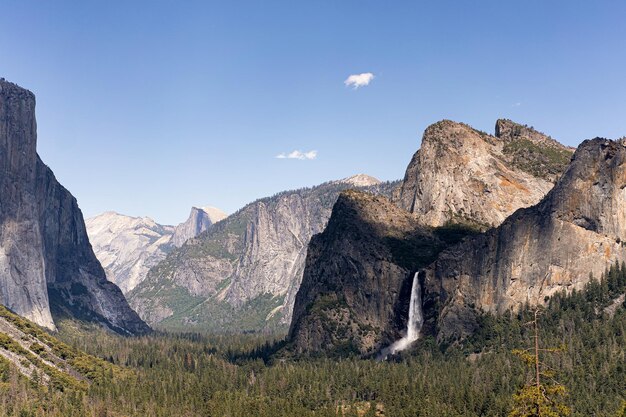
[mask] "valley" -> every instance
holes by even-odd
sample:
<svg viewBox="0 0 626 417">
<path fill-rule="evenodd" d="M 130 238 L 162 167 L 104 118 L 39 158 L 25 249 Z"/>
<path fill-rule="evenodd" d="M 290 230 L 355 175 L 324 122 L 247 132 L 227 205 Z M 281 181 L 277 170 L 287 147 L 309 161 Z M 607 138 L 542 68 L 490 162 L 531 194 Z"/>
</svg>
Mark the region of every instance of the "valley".
<svg viewBox="0 0 626 417">
<path fill-rule="evenodd" d="M 626 5 L 585 2 L 324 2 L 159 2 L 5 2 L 0 13 L 0 78 L 0 117 L 0 417 L 626 417 L 626 126 L 624 122 Z"/>
</svg>

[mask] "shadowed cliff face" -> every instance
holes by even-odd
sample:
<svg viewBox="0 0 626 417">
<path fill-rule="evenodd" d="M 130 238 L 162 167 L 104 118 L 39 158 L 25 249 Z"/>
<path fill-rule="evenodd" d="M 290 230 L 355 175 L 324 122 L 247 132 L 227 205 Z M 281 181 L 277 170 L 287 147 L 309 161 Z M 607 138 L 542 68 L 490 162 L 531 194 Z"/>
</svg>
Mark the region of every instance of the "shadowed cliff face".
<svg viewBox="0 0 626 417">
<path fill-rule="evenodd" d="M 327 229 L 311 241 L 303 282 L 295 303 L 290 339 L 295 354 L 369 354 L 402 335 L 408 314 L 412 273 L 434 261 L 449 275 L 449 279 L 442 278 L 443 274 L 421 271 L 418 284 L 425 286 L 422 299 L 425 318 L 422 332 L 433 333 L 441 331 L 444 338 L 472 330 L 472 318 L 451 308 L 445 323 L 439 316 L 441 305 L 458 293 L 455 275 L 462 266 L 468 268 L 465 287 L 458 299 L 472 305 L 479 304 L 474 298 L 483 297 L 489 311 L 505 311 L 511 303 L 497 295 L 508 290 L 501 282 L 504 277 L 472 278 L 481 267 L 491 272 L 494 260 L 502 257 L 505 243 L 517 238 L 505 219 L 518 209 L 538 204 L 565 170 L 571 158 L 572 150 L 533 129 L 505 120 L 497 120 L 495 138 L 461 123 L 443 121 L 430 126 L 425 132 L 421 148 L 412 159 L 399 193 L 393 197 L 398 208 L 382 200 L 370 199 L 351 194 L 342 195 L 334 209 Z M 511 267 L 517 276 L 517 292 L 531 291 L 538 284 L 533 280 L 523 280 L 519 273 L 520 263 L 530 261 L 524 258 Z M 529 257 L 540 257 L 557 247 L 559 236 L 543 241 Z M 530 243 L 546 232 L 538 219 L 528 219 L 526 227 L 535 234 L 525 237 Z M 503 223 L 500 228 L 501 240 L 495 243 L 489 240 L 494 231 L 481 235 L 476 232 Z M 403 248 L 405 264 L 398 261 L 390 242 Z M 512 256 L 523 252 L 525 242 L 515 244 L 508 249 Z M 505 257 L 497 267 L 504 274 L 512 260 Z M 470 235 L 474 252 L 462 252 Z M 396 237 L 391 241 L 387 233 L 391 233 Z M 603 261 L 597 270 L 605 268 Z"/>
<path fill-rule="evenodd" d="M 505 120 L 498 120 L 496 127 L 497 137 L 476 130 L 465 124 L 445 120 L 427 127 L 423 137 L 421 147 L 413 157 L 407 169 L 399 194 L 395 199 L 398 205 L 416 216 L 422 223 L 436 227 L 451 223 L 472 224 L 484 229 L 498 225 L 515 210 L 535 204 L 552 188 L 554 182 L 567 165 L 573 151 L 533 129 Z"/>
<path fill-rule="evenodd" d="M 187 220 L 176 227 L 172 237 L 172 242 L 174 246 L 179 247 L 183 245 L 188 240 L 197 236 L 208 229 L 213 224 L 227 217 L 227 214 L 218 209 L 211 207 L 202 208 L 192 207 L 190 214 Z"/>
<path fill-rule="evenodd" d="M 118 287 L 106 280 L 104 273 L 89 244 L 82 215 L 74 197 L 57 182 L 52 172 L 36 155 L 35 99 L 33 93 L 0 79 L 0 302 L 19 314 L 47 328 L 54 329 L 53 314 L 62 314 L 100 323 L 122 333 L 140 333 L 150 330 L 129 307 Z"/>
<path fill-rule="evenodd" d="M 340 196 L 333 209 L 330 221 L 324 232 L 313 237 L 310 243 L 303 280 L 296 298 L 290 333 L 291 348 L 296 355 L 321 353 L 341 355 L 352 354 L 366 355 L 375 353 L 384 345 L 398 338 L 406 327 L 413 272 L 432 261 L 444 245 L 427 227 L 420 226 L 410 214 L 398 208 L 385 198 L 357 191 L 345 191 Z"/>
<path fill-rule="evenodd" d="M 583 141 L 576 152 L 572 162 L 553 190 L 536 206 L 518 211 L 497 228 L 467 240 L 443 252 L 436 262 L 421 272 L 428 297 L 437 299 L 442 307 L 439 318 L 440 340 L 462 337 L 473 331 L 477 314 L 481 311 L 500 313 L 510 309 L 515 310 L 525 303 L 542 304 L 545 298 L 561 290 L 581 289 L 589 279 L 590 273 L 597 278 L 613 262 L 626 260 L 626 250 L 623 243 L 626 236 L 626 150 L 622 143 L 603 139 Z"/>
<path fill-rule="evenodd" d="M 249 204 L 174 251 L 148 273 L 147 279 L 128 294 L 130 302 L 144 319 L 151 324 L 175 329 L 192 328 L 216 331 L 281 330 L 289 326 L 295 296 L 301 282 L 309 241 L 313 235 L 323 230 L 339 193 L 346 189 L 363 186 L 372 191 L 390 194 L 396 183 L 382 183 L 371 177 L 360 175 L 343 180 L 330 182 L 311 188 L 283 192 L 271 197 L 261 199 Z"/>
</svg>

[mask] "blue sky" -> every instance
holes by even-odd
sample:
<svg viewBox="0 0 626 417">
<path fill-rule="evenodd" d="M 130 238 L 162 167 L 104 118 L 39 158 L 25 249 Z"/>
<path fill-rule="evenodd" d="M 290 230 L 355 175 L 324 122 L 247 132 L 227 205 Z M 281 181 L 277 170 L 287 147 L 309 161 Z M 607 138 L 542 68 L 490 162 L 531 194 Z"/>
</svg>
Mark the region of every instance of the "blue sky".
<svg viewBox="0 0 626 417">
<path fill-rule="evenodd" d="M 431 123 L 444 118 L 459 120 L 491 133 L 496 119 L 503 116 L 534 126 L 571 146 L 593 136 L 620 137 L 626 134 L 626 2 L 553 1 L 344 1 L 105 1 L 50 1 L 4 0 L 0 16 L 0 76 L 36 92 L 40 155 L 77 199 L 87 217 L 109 209 L 132 215 L 148 215 L 160 222 L 172 224 L 184 220 L 191 205 L 213 205 L 230 212 L 259 197 L 364 172 L 384 180 L 399 179 L 420 142 L 422 131 Z M 374 73 L 369 85 L 356 89 L 343 85 L 350 74 Z M 276 154 L 317 151 L 315 159 L 277 159 Z"/>
</svg>

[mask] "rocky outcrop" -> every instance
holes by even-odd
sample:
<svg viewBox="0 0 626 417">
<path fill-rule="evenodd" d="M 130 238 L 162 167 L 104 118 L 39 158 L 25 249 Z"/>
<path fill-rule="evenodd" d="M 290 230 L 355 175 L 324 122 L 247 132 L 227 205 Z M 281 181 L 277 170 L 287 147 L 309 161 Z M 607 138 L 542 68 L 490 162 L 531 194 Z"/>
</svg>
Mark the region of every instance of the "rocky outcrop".
<svg viewBox="0 0 626 417">
<path fill-rule="evenodd" d="M 353 176 L 342 179 L 334 182 L 337 183 L 342 183 L 350 185 L 354 187 L 366 187 L 373 186 L 377 185 L 381 183 L 381 181 L 374 177 L 364 174 L 358 174 Z"/>
<path fill-rule="evenodd" d="M 159 224 L 149 217 L 134 217 L 123 215 L 113 212 L 107 212 L 86 220 L 87 231 L 95 253 L 105 270 L 108 279 L 118 285 L 125 295 L 145 279 L 149 270 L 163 260 L 172 249 L 182 246 L 187 240 L 194 237 L 207 230 L 210 226 L 226 217 L 225 213 L 218 209 L 211 207 L 198 208 L 193 207 L 187 220 L 175 227 Z"/>
<path fill-rule="evenodd" d="M 39 203 L 37 193 L 37 168 L 39 164 L 36 152 L 35 98 L 32 93 L 1 79 L 0 84 L 0 302 L 21 315 L 45 327 L 54 328 L 53 320 L 50 311 L 45 275 L 46 267 L 43 243 L 43 233 L 39 220 Z"/>
<path fill-rule="evenodd" d="M 577 150 L 569 167 L 552 191 L 538 205 L 518 211 L 497 228 L 467 240 L 441 253 L 437 261 L 420 273 L 426 287 L 427 298 L 440 306 L 438 322 L 440 340 L 459 338 L 471 333 L 475 328 L 477 315 L 483 312 L 503 313 L 508 310 L 516 310 L 526 303 L 533 305 L 543 303 L 545 298 L 561 290 L 581 289 L 590 278 L 590 273 L 597 278 L 613 262 L 626 260 L 626 149 L 623 143 L 602 139 L 584 141 Z"/>
<path fill-rule="evenodd" d="M 311 188 L 285 192 L 253 202 L 212 227 L 204 233 L 168 255 L 166 259 L 150 271 L 146 280 L 128 295 L 130 302 L 143 318 L 152 324 L 173 328 L 192 328 L 222 331 L 236 331 L 284 328 L 289 325 L 294 300 L 301 281 L 308 244 L 311 237 L 324 229 L 333 205 L 341 191 L 354 187 L 353 181 L 335 181 Z M 378 184 L 376 179 L 375 184 L 365 188 L 382 193 L 390 193 L 397 184 L 389 183 Z M 371 177 L 359 176 L 358 181 L 372 183 Z"/>
<path fill-rule="evenodd" d="M 400 337 L 401 331 L 406 328 L 413 274 L 418 268 L 431 262 L 445 244 L 427 227 L 422 226 L 407 212 L 398 208 L 385 198 L 357 191 L 346 191 L 341 194 L 334 207 L 328 225 L 323 233 L 314 236 L 310 243 L 303 280 L 296 298 L 289 338 L 291 351 L 297 355 L 311 355 L 320 354 L 344 356 L 348 354 L 366 355 L 375 353 L 384 345 Z"/>
<path fill-rule="evenodd" d="M 516 210 L 538 203 L 552 187 L 571 158 L 571 150 L 533 129 L 505 120 L 496 122 L 496 136 L 492 136 L 461 123 L 444 120 L 429 126 L 424 134 L 421 148 L 414 156 L 407 169 L 403 182 L 393 201 L 405 211 L 373 198 L 359 205 L 346 196 L 339 200 L 326 230 L 311 241 L 303 282 L 294 309 L 294 318 L 290 331 L 291 350 L 298 355 L 356 353 L 362 355 L 373 354 L 384 345 L 400 337 L 406 325 L 411 285 L 419 263 L 423 269 L 443 248 L 452 247 L 466 237 L 500 224 Z M 438 314 L 442 296 L 431 287 L 438 281 L 422 272 L 417 282 L 419 286 L 429 285 L 430 292 L 423 291 L 424 332 L 438 332 Z M 406 256 L 413 264 L 403 266 L 390 258 L 389 240 L 384 231 L 396 227 L 400 224 L 410 224 L 404 233 L 414 229 L 421 246 L 411 247 L 411 238 L 397 238 L 396 243 L 404 246 Z M 452 260 L 461 258 L 460 254 L 452 249 L 439 256 L 442 260 L 446 255 Z M 362 288 L 373 289 L 366 297 L 360 292 Z M 467 255 L 467 262 L 472 262 L 479 254 Z M 341 233 L 342 228 L 361 233 Z M 376 287 L 382 279 L 388 287 Z"/>
<path fill-rule="evenodd" d="M 509 165 L 542 179 L 555 183 L 567 167 L 575 148 L 567 147 L 548 136 L 535 130 L 534 128 L 519 124 L 507 119 L 500 119 L 496 121 L 495 136 L 502 141 L 502 152 Z"/>
<path fill-rule="evenodd" d="M 197 236 L 208 229 L 213 224 L 227 217 L 226 213 L 214 207 L 201 207 L 203 208 L 192 207 L 190 214 L 187 220 L 177 226 L 172 237 L 172 244 L 177 247 L 181 246 L 189 239 Z"/>
<path fill-rule="evenodd" d="M 47 328 L 54 329 L 53 317 L 61 314 L 100 323 L 121 333 L 142 333 L 150 330 L 130 308 L 118 287 L 107 281 L 103 270 L 90 246 L 81 212 L 74 197 L 58 183 L 52 172 L 39 158 L 36 152 L 35 98 L 32 93 L 2 79 L 0 83 L 0 302 L 19 314 Z"/>
<path fill-rule="evenodd" d="M 150 269 L 161 261 L 172 248 L 171 242 L 175 227 L 169 226 L 163 226 L 148 217 L 131 217 L 112 212 L 106 212 L 100 215 L 87 219 L 86 224 L 88 234 L 95 253 L 106 272 L 107 278 L 116 284 L 125 293 L 131 290 L 143 280 Z"/>
<path fill-rule="evenodd" d="M 552 187 L 555 180 L 569 162 L 572 150 L 529 128 L 504 120 L 498 120 L 496 127 L 497 138 L 463 124 L 445 120 L 428 127 L 423 136 L 421 148 L 414 155 L 408 167 L 396 201 L 399 206 L 416 215 L 422 223 L 433 226 L 441 226 L 451 223 L 469 224 L 484 229 L 499 225 L 504 219 L 520 208 L 536 204 Z"/>
</svg>

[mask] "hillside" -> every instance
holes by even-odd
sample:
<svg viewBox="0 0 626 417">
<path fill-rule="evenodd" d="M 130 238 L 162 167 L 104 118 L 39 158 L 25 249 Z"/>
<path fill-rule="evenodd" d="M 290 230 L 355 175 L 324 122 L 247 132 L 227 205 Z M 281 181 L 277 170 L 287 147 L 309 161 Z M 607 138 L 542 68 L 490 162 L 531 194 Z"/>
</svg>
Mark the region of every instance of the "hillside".
<svg viewBox="0 0 626 417">
<path fill-rule="evenodd" d="M 100 384 L 115 378 L 124 378 L 128 372 L 117 366 L 80 351 L 62 342 L 57 338 L 44 331 L 37 325 L 13 313 L 4 307 L 0 305 L 0 380 L 0 385 L 4 388 L 9 385 L 16 389 L 24 381 L 29 381 L 29 385 L 32 389 L 55 393 L 59 395 L 63 393 L 70 395 L 81 395 L 87 392 L 92 383 Z M 0 413 L 5 416 L 10 414 L 6 403 L 0 403 Z M 11 405 L 19 408 L 19 400 Z"/>
<path fill-rule="evenodd" d="M 377 416 L 398 417 L 501 417 L 511 412 L 513 396 L 530 376 L 527 367 L 510 351 L 533 346 L 532 330 L 526 325 L 533 312 L 525 309 L 519 313 L 497 316 L 486 314 L 480 317 L 480 331 L 470 338 L 454 345 L 438 345 L 433 338 L 426 337 L 393 360 L 383 362 L 353 358 L 338 360 L 320 357 L 294 361 L 284 349 L 278 357 L 275 350 L 287 347 L 283 343 L 248 335 L 206 337 L 195 334 L 170 335 L 156 334 L 139 338 L 124 338 L 92 328 L 86 330 L 61 324 L 61 338 L 126 370 L 125 376 L 92 383 L 88 392 L 50 392 L 16 380 L 10 370 L 0 374 L 0 413 L 7 416 L 42 415 L 57 417 L 78 416 L 176 416 L 197 417 L 211 415 L 238 417 L 260 416 L 273 417 L 354 417 L 353 411 L 379 410 Z M 601 282 L 595 282 L 568 296 L 557 294 L 551 298 L 540 317 L 540 344 L 541 348 L 564 347 L 559 354 L 544 354 L 543 361 L 556 370 L 555 378 L 566 387 L 565 403 L 572 409 L 571 417 L 606 416 L 621 417 L 626 403 L 624 372 L 626 368 L 626 307 L 622 301 L 626 285 L 626 265 L 611 268 Z M 4 408 L 9 400 L 13 409 Z"/>
<path fill-rule="evenodd" d="M 350 188 L 359 187 L 376 193 L 390 195 L 398 183 L 381 183 L 373 177 L 361 176 L 326 183 L 315 187 L 283 192 L 251 203 L 168 255 L 162 262 L 150 270 L 147 279 L 127 295 L 130 303 L 143 318 L 153 325 L 170 329 L 193 329 L 232 332 L 286 329 L 290 323 L 294 299 L 300 284 L 309 241 L 313 235 L 323 230 L 339 193 Z"/>
</svg>

